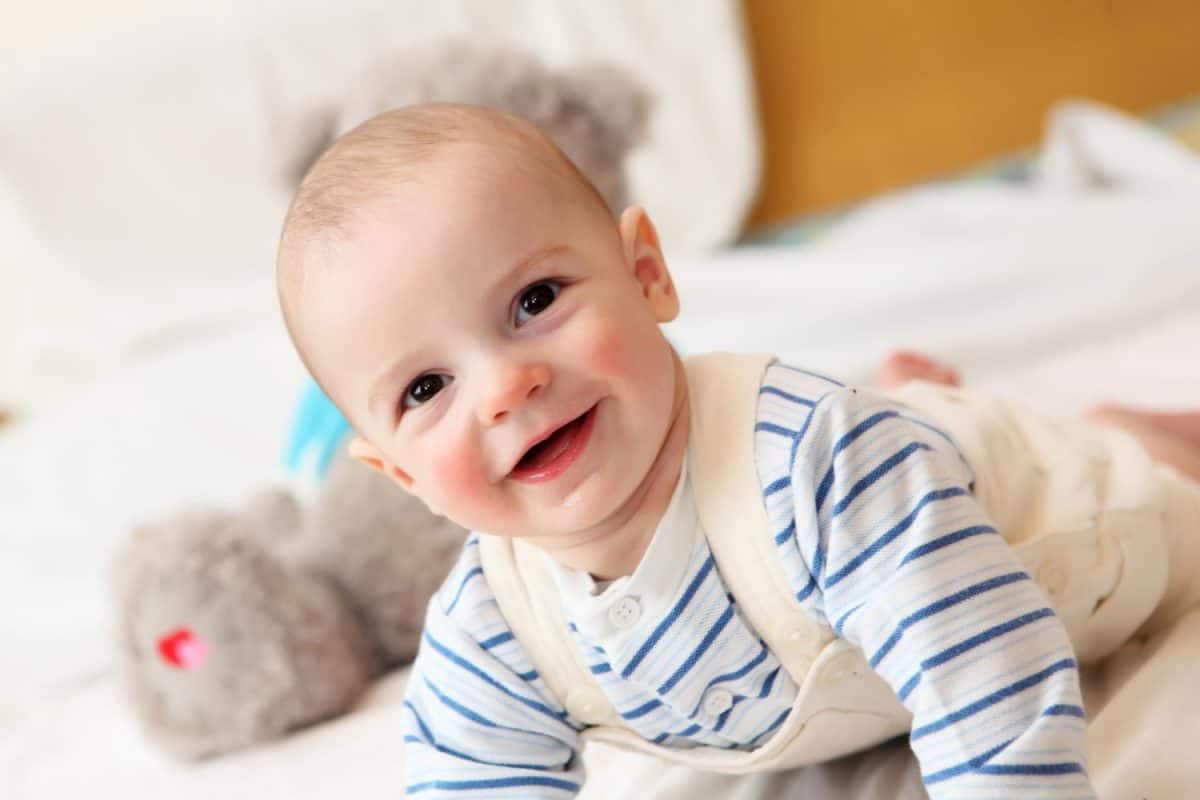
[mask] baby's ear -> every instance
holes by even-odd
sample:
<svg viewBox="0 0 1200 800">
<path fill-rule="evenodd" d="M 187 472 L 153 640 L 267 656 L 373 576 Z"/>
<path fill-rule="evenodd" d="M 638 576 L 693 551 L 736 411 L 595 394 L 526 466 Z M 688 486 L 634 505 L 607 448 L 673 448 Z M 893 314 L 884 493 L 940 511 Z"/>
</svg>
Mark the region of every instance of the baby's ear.
<svg viewBox="0 0 1200 800">
<path fill-rule="evenodd" d="M 349 444 L 349 452 L 351 456 L 369 467 L 378 471 L 389 478 L 406 491 L 413 491 L 413 481 L 411 476 L 389 461 L 381 450 L 362 438 L 355 436 Z"/>
<path fill-rule="evenodd" d="M 627 265 L 632 271 L 657 321 L 661 323 L 669 322 L 678 316 L 680 306 L 678 297 L 661 248 L 656 230 L 647 213 L 640 206 L 631 206 L 622 213 L 618 225 Z"/>
</svg>

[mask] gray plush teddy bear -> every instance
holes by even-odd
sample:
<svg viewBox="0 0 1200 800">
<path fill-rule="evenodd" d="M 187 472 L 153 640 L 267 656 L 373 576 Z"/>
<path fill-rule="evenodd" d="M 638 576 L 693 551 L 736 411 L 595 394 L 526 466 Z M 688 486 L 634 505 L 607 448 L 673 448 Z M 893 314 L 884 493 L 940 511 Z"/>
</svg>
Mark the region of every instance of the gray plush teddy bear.
<svg viewBox="0 0 1200 800">
<path fill-rule="evenodd" d="M 413 659 L 419 641 L 425 606 L 460 551 L 465 532 L 376 474 L 343 455 L 335 459 L 317 497 L 306 512 L 286 491 L 262 491 L 240 511 L 192 510 L 137 529 L 117 557 L 113 573 L 118 626 L 120 671 L 130 700 L 149 738 L 176 756 L 198 759 L 236 750 L 349 710 L 374 678 Z M 649 109 L 648 93 L 621 71 L 600 65 L 557 71 L 510 51 L 453 45 L 405 55 L 374 66 L 339 102 L 297 115 L 281 168 L 292 185 L 336 135 L 386 108 L 421 102 L 462 102 L 501 108 L 541 126 L 596 184 L 614 211 L 625 206 L 624 156 L 643 136 Z"/>
</svg>

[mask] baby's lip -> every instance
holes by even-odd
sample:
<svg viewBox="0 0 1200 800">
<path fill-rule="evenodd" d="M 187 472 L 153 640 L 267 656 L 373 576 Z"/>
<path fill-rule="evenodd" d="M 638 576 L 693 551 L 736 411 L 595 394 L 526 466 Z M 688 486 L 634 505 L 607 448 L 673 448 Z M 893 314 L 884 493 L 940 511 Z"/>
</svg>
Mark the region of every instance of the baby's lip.
<svg viewBox="0 0 1200 800">
<path fill-rule="evenodd" d="M 560 418 L 558 422 L 542 430 L 540 434 L 528 440 L 524 446 L 517 454 L 516 458 L 511 461 L 509 469 L 505 473 L 506 477 L 510 476 L 533 447 L 548 439 L 561 429 L 582 417 L 594 408 L 595 404 L 589 406 L 582 411 L 573 415 Z"/>
</svg>

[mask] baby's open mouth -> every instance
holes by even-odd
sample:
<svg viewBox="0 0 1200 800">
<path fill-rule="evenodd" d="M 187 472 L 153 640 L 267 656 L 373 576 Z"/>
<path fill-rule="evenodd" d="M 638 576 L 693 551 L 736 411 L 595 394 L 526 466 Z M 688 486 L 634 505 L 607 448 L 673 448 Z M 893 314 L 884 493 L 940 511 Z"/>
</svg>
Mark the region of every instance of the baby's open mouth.
<svg viewBox="0 0 1200 800">
<path fill-rule="evenodd" d="M 509 474 L 510 478 L 529 481 L 547 480 L 560 474 L 570 464 L 586 442 L 586 433 L 590 431 L 590 422 L 594 412 L 594 406 L 584 413 L 561 426 L 546 437 L 529 448 Z"/>
</svg>

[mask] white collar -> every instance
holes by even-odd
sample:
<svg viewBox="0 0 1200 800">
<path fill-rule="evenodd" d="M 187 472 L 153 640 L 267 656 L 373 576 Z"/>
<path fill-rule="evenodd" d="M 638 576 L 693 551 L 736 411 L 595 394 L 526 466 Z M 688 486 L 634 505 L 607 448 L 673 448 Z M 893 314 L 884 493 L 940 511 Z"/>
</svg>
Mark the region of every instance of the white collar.
<svg viewBox="0 0 1200 800">
<path fill-rule="evenodd" d="M 679 478 L 670 501 L 639 564 L 631 575 L 600 585 L 586 572 L 565 567 L 543 552 L 543 557 L 558 588 L 567 617 L 585 632 L 603 635 L 617 632 L 609 619 L 609 609 L 626 597 L 633 597 L 640 603 L 644 618 L 659 619 L 666 614 L 686 573 L 700 528 L 698 514 L 692 493 L 685 454 Z"/>
</svg>

